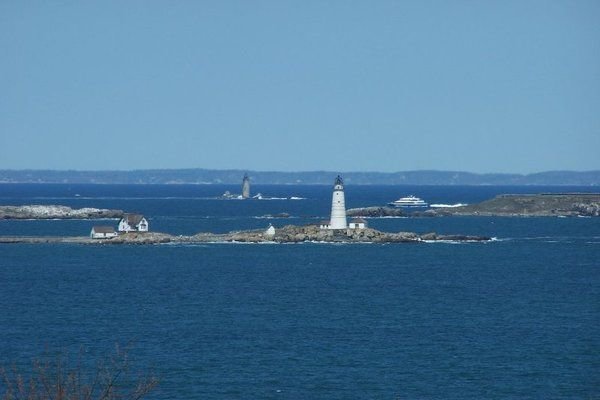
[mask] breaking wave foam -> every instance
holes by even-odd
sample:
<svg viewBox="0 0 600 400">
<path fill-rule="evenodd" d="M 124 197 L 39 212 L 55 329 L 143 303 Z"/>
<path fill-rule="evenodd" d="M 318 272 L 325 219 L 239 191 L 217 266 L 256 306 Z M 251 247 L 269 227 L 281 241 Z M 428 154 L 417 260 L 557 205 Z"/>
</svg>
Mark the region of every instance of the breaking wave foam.
<svg viewBox="0 0 600 400">
<path fill-rule="evenodd" d="M 431 204 L 430 207 L 433 208 L 453 208 L 460 207 L 468 205 L 469 204 L 463 203 L 457 203 L 455 204 Z"/>
</svg>

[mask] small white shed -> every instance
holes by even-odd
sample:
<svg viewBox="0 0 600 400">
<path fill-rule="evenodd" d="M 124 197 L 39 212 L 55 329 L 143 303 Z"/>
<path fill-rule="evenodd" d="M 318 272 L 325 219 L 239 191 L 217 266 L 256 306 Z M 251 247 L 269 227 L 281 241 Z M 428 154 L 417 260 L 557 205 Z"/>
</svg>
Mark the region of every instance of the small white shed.
<svg viewBox="0 0 600 400">
<path fill-rule="evenodd" d="M 117 232 L 115 231 L 114 227 L 110 226 L 94 226 L 91 231 L 90 236 L 91 238 L 96 239 L 105 239 L 114 237 L 118 236 Z"/>
<path fill-rule="evenodd" d="M 362 219 L 363 218 L 359 218 L 357 219 L 353 219 L 349 224 L 349 229 L 365 229 L 367 225 L 366 220 Z"/>
<path fill-rule="evenodd" d="M 275 234 L 275 229 L 273 225 L 271 224 L 269 224 L 269 226 L 267 230 L 265 231 L 265 235 L 269 237 L 273 237 Z"/>
</svg>

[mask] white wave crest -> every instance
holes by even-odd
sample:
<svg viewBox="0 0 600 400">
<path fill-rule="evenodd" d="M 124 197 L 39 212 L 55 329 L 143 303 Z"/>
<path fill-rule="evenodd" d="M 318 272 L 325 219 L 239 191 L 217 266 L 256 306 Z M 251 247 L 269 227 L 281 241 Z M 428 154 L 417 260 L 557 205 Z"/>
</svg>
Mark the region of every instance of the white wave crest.
<svg viewBox="0 0 600 400">
<path fill-rule="evenodd" d="M 431 204 L 430 207 L 433 208 L 453 208 L 460 207 L 468 205 L 469 204 L 463 203 L 457 203 L 455 204 Z"/>
</svg>

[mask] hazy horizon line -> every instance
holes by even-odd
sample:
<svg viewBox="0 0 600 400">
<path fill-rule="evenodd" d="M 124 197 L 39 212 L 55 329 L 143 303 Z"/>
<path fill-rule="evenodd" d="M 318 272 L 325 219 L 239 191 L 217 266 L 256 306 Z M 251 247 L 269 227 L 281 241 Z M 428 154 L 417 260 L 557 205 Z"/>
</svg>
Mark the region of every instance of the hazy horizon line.
<svg viewBox="0 0 600 400">
<path fill-rule="evenodd" d="M 340 170 L 319 169 L 311 170 L 268 170 L 254 169 L 232 168 L 217 168 L 195 167 L 178 167 L 176 168 L 144 168 L 122 169 L 51 169 L 29 168 L 2 168 L 0 171 L 10 171 L 14 172 L 31 171 L 72 172 L 128 172 L 151 171 L 189 171 L 193 170 L 216 171 L 233 171 L 265 173 L 334 173 L 344 174 L 363 173 L 390 174 L 420 172 L 453 173 L 462 173 L 480 175 L 520 175 L 524 176 L 545 173 L 583 173 L 600 172 L 600 168 L 588 170 L 574 170 L 568 169 L 542 170 L 534 172 L 477 172 L 465 170 L 425 169 L 400 170 L 392 171 L 370 170 L 348 170 L 344 171 Z"/>
</svg>

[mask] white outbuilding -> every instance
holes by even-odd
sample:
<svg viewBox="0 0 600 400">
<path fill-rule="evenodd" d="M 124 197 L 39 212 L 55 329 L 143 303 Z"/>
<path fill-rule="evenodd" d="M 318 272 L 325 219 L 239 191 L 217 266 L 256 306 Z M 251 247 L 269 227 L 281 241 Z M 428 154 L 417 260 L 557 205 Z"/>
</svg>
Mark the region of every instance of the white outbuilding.
<svg viewBox="0 0 600 400">
<path fill-rule="evenodd" d="M 275 234 L 275 229 L 273 225 L 271 224 L 269 224 L 269 226 L 265 232 L 265 236 L 269 237 L 273 237 Z"/>
<path fill-rule="evenodd" d="M 367 224 L 365 220 L 361 218 L 356 218 L 358 219 L 353 219 L 349 224 L 349 229 L 364 229 L 366 228 Z"/>
<path fill-rule="evenodd" d="M 110 226 L 94 226 L 91 231 L 90 236 L 91 238 L 96 239 L 105 239 L 114 237 L 118 236 L 117 232 L 115 231 L 114 227 Z"/>
<path fill-rule="evenodd" d="M 322 220 L 319 225 L 320 229 L 329 229 L 330 225 L 330 221 L 326 220 Z"/>
</svg>

